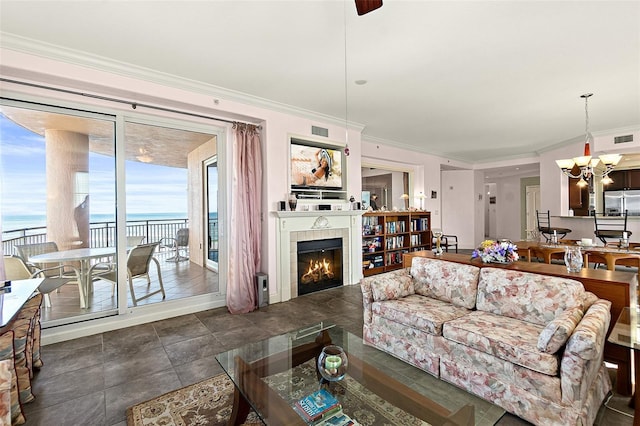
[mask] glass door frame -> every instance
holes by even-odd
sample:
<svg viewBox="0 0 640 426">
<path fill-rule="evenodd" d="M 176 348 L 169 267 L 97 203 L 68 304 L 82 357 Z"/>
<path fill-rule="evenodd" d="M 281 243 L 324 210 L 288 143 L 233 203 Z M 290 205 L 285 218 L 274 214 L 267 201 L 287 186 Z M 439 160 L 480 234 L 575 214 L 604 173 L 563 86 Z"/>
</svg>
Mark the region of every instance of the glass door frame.
<svg viewBox="0 0 640 426">
<path fill-rule="evenodd" d="M 209 241 L 209 228 L 210 230 L 209 221 L 209 199 L 210 195 L 209 192 L 210 188 L 209 183 L 209 167 L 214 164 L 218 170 L 218 156 L 217 154 L 204 161 L 204 165 L 203 192 L 205 211 L 203 228 L 205 232 L 203 241 Z M 218 215 L 218 226 L 217 224 L 218 231 L 218 240 L 216 241 L 218 253 L 218 261 L 211 260 L 208 255 L 210 249 L 209 245 L 205 251 L 205 263 L 206 267 L 214 271 L 219 272 L 220 246 L 220 208 L 219 206 L 220 198 L 218 195 L 217 203 L 218 207 L 216 212 Z M 219 171 L 218 173 L 218 186 L 215 193 L 219 194 Z"/>
</svg>

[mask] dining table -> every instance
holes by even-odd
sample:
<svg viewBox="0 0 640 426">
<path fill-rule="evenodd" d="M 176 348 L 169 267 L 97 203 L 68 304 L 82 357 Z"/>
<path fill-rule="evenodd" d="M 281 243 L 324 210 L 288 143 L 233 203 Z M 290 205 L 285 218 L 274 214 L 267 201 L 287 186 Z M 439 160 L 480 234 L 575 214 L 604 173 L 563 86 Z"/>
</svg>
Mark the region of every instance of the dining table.
<svg viewBox="0 0 640 426">
<path fill-rule="evenodd" d="M 615 270 L 616 265 L 630 266 L 640 268 L 640 246 L 632 243 L 629 247 L 621 247 L 617 245 L 603 245 L 597 244 L 587 245 L 583 244 L 579 241 L 561 241 L 557 244 L 532 241 L 519 241 L 515 243 L 521 256 L 524 255 L 529 262 L 532 257 L 538 257 L 543 259 L 544 263 L 551 263 L 552 259 L 563 260 L 566 246 L 580 246 L 583 255 L 585 268 L 590 264 L 604 264 L 608 270 Z"/>
<path fill-rule="evenodd" d="M 69 262 L 79 262 L 79 269 L 80 280 L 79 287 L 81 308 L 86 308 L 90 306 L 89 295 L 89 291 L 92 278 L 90 272 L 91 264 L 91 260 L 96 259 L 112 257 L 116 252 L 116 247 L 94 247 L 92 248 L 81 248 L 57 251 L 30 256 L 28 261 L 37 264 L 43 264 Z"/>
</svg>

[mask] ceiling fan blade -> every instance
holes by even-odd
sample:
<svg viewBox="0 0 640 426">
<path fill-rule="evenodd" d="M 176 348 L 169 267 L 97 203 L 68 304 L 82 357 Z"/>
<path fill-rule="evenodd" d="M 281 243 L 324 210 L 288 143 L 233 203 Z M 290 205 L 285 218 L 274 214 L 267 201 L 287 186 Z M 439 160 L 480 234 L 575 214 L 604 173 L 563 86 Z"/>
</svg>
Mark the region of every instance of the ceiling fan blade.
<svg viewBox="0 0 640 426">
<path fill-rule="evenodd" d="M 357 12 L 358 15 L 361 16 L 379 8 L 382 6 L 383 2 L 382 0 L 355 0 Z"/>
</svg>

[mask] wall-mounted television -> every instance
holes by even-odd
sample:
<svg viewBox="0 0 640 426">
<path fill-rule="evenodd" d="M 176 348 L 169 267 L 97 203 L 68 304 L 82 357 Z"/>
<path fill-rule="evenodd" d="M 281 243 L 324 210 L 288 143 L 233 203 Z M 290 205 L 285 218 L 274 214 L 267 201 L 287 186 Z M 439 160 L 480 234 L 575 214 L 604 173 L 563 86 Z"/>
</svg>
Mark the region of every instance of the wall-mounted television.
<svg viewBox="0 0 640 426">
<path fill-rule="evenodd" d="M 344 172 L 343 168 L 344 160 L 342 150 L 318 143 L 292 138 L 290 147 L 291 159 L 291 188 L 300 190 L 309 189 L 343 190 L 345 185 L 344 180 Z"/>
</svg>

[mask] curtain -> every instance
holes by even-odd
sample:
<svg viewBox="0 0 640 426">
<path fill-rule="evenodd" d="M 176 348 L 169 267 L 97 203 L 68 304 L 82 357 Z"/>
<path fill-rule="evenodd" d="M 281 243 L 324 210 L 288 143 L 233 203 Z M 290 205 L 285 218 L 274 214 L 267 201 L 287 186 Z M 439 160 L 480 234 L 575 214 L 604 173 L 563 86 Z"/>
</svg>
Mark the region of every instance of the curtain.
<svg viewBox="0 0 640 426">
<path fill-rule="evenodd" d="M 233 123 L 233 164 L 232 169 L 230 233 L 229 238 L 230 244 L 227 292 L 226 300 L 229 313 L 245 313 L 253 311 L 257 306 L 255 285 L 254 281 L 256 273 L 259 269 L 261 264 L 261 253 L 262 179 L 262 161 L 260 136 L 255 125 L 241 123 Z"/>
</svg>

